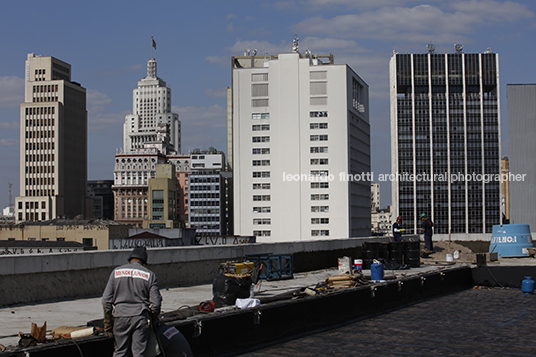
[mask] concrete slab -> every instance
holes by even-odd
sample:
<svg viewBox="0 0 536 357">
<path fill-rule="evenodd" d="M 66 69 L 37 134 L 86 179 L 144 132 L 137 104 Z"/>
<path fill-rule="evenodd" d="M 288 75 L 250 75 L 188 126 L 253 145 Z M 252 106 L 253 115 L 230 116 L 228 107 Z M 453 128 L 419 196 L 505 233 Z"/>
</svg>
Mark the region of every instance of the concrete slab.
<svg viewBox="0 0 536 357">
<path fill-rule="evenodd" d="M 41 327 L 46 320 L 48 332 L 60 326 L 85 326 L 88 321 L 102 318 L 102 308 L 100 297 L 93 298 L 15 306 L 0 308 L 0 344 L 7 346 L 17 345 L 19 340 L 18 332 L 30 333 L 32 321 Z M 325 281 L 328 277 L 339 274 L 337 268 L 294 274 L 294 279 L 270 281 L 262 281 L 255 287 L 255 295 L 259 297 L 273 296 L 305 287 L 315 287 L 317 283 Z M 185 306 L 198 306 L 201 302 L 213 299 L 212 284 L 205 284 L 193 286 L 164 289 L 160 290 L 163 297 L 162 313 L 172 311 Z M 413 268 L 408 270 L 386 271 L 386 277 L 396 278 L 398 276 L 414 275 L 432 271 L 441 270 L 446 265 L 424 265 L 418 268 Z M 370 276 L 370 270 L 363 270 L 364 276 Z"/>
<path fill-rule="evenodd" d="M 32 321 L 40 327 L 46 321 L 48 331 L 63 325 L 76 326 L 85 326 L 88 321 L 102 318 L 102 308 L 99 296 L 94 298 L 26 305 L 4 307 L 0 309 L 0 344 L 7 346 L 15 346 L 19 341 L 18 332 L 29 333 Z M 294 279 L 275 281 L 263 281 L 256 287 L 255 292 L 257 296 L 268 296 L 280 294 L 305 287 L 314 287 L 318 283 L 333 275 L 338 275 L 338 270 L 334 268 L 325 270 L 304 273 L 294 274 Z M 195 306 L 204 301 L 213 299 L 212 284 L 199 285 L 166 289 L 162 289 L 163 301 L 162 311 L 167 312 L 175 310 L 185 306 Z M 435 247 L 444 249 L 426 259 L 421 259 L 422 263 L 421 267 L 404 270 L 385 271 L 386 276 L 393 278 L 415 275 L 436 271 L 455 266 L 473 266 L 472 261 L 460 259 L 448 264 L 444 256 L 446 249 L 453 249 L 452 245 L 446 248 L 441 246 L 446 242 L 438 242 Z M 500 258 L 497 262 L 487 263 L 498 265 L 525 265 L 536 266 L 536 258 Z M 364 270 L 364 275 L 370 275 L 370 271 Z"/>
</svg>

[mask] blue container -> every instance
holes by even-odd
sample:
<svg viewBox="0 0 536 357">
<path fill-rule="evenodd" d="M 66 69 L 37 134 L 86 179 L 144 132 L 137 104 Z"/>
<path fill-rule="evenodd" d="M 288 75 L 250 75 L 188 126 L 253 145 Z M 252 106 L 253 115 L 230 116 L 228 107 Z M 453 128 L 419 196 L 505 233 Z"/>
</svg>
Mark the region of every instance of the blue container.
<svg viewBox="0 0 536 357">
<path fill-rule="evenodd" d="M 529 256 L 528 248 L 533 248 L 532 237 L 530 231 L 530 226 L 527 224 L 506 224 L 504 225 L 494 225 L 490 241 L 489 252 L 497 252 L 499 257 L 524 257 Z"/>
<path fill-rule="evenodd" d="M 371 280 L 377 281 L 378 280 L 383 280 L 384 276 L 383 268 L 383 264 L 381 263 L 376 263 L 376 262 L 371 265 Z"/>
<path fill-rule="evenodd" d="M 531 276 L 526 276 L 524 280 L 523 279 L 521 289 L 523 293 L 524 294 L 532 294 L 534 291 L 534 285 L 535 283 Z"/>
</svg>

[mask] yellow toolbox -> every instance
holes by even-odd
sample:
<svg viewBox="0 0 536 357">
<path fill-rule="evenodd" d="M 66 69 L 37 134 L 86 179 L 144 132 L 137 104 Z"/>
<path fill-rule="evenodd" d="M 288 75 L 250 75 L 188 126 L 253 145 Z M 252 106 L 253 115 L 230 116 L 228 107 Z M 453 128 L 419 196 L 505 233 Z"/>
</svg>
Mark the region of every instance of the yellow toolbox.
<svg viewBox="0 0 536 357">
<path fill-rule="evenodd" d="M 220 264 L 220 271 L 227 273 L 235 274 L 239 275 L 244 274 L 251 274 L 252 271 L 254 267 L 254 262 L 227 262 L 223 264 Z"/>
</svg>

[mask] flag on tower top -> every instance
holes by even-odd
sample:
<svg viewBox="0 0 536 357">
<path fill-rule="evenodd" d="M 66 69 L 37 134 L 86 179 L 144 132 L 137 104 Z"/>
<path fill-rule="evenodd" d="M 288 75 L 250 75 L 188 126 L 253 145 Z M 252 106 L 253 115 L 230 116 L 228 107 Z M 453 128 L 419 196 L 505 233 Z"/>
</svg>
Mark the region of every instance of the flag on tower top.
<svg viewBox="0 0 536 357">
<path fill-rule="evenodd" d="M 152 36 L 152 46 L 156 51 L 156 43 L 154 39 L 153 38 Z"/>
</svg>

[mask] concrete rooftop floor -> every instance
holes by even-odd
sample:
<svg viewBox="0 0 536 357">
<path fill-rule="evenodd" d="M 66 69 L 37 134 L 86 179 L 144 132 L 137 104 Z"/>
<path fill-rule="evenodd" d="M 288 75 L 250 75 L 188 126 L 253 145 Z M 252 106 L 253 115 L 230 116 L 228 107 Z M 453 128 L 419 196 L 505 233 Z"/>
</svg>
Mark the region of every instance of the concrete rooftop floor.
<svg viewBox="0 0 536 357">
<path fill-rule="evenodd" d="M 289 357 L 332 356 L 476 356 L 536 356 L 536 341 L 534 337 L 534 327 L 536 319 L 536 295 L 525 295 L 518 289 L 490 288 L 464 290 L 460 292 L 420 302 L 411 306 L 296 339 L 280 343 L 252 352 L 240 354 L 240 356 L 258 357 L 271 356 Z"/>
<path fill-rule="evenodd" d="M 536 320 L 536 295 L 523 295 L 519 289 L 484 289 L 467 291 L 422 302 L 413 306 L 322 333 L 281 344 L 283 350 L 270 350 L 254 352 L 245 355 L 258 356 L 317 356 L 333 353 L 370 356 L 403 355 L 443 355 L 447 356 L 462 355 L 509 355 L 505 354 L 487 354 L 498 348 L 509 347 L 507 341 L 488 344 L 476 344 L 480 339 L 490 342 L 495 334 L 511 338 L 519 347 L 512 348 L 512 355 L 536 356 L 536 346 L 531 340 L 531 332 L 524 325 L 532 326 Z M 102 307 L 99 296 L 93 298 L 6 307 L 0 308 L 0 345 L 15 346 L 19 342 L 18 332 L 30 333 L 32 321 L 41 327 L 46 320 L 48 332 L 60 326 L 85 326 L 88 321 L 102 318 Z M 261 281 L 254 291 L 257 297 L 275 295 L 305 287 L 311 287 L 331 276 L 338 275 L 338 270 L 334 268 L 313 272 L 294 274 L 294 279 L 274 281 Z M 162 312 L 169 312 L 185 306 L 197 306 L 201 302 L 212 299 L 212 284 L 162 289 L 163 303 Z M 421 267 L 407 270 L 385 271 L 386 278 L 399 276 L 414 275 L 473 263 L 470 254 L 461 256 L 453 265 L 445 263 L 445 253 L 460 248 L 444 242 L 434 243 L 438 252 L 429 258 L 421 259 Z M 536 265 L 536 258 L 500 258 L 488 265 Z M 527 346 L 532 346 L 532 351 L 524 350 L 520 341 L 527 341 Z M 519 331 L 519 335 L 514 333 L 509 330 Z M 364 270 L 365 277 L 370 271 Z M 322 347 L 315 348 L 319 342 Z"/>
</svg>

